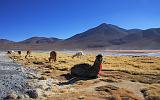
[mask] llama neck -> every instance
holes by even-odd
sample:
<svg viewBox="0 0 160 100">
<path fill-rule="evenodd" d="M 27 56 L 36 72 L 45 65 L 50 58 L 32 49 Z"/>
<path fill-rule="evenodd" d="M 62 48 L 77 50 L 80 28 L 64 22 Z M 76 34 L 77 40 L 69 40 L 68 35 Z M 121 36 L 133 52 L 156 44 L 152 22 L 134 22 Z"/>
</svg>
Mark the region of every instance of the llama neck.
<svg viewBox="0 0 160 100">
<path fill-rule="evenodd" d="M 96 59 L 93 65 L 95 67 L 99 67 L 101 63 L 98 59 Z"/>
</svg>

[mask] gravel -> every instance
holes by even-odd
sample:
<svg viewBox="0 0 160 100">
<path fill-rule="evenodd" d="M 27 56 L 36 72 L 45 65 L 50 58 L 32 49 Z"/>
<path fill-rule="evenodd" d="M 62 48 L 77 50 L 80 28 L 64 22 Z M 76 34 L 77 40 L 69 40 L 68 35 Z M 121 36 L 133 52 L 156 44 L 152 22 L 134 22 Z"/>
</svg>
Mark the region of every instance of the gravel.
<svg viewBox="0 0 160 100">
<path fill-rule="evenodd" d="M 19 98 L 23 98 L 23 100 L 28 100 L 30 96 L 30 98 L 39 98 L 43 96 L 45 92 L 49 94 L 52 93 L 52 84 L 57 84 L 59 81 L 55 79 L 47 78 L 49 79 L 42 80 L 39 78 L 43 77 L 35 70 L 31 68 L 24 68 L 22 65 L 18 64 L 9 58 L 4 52 L 0 52 L 0 100 L 7 100 L 12 98 L 16 98 L 16 100 Z"/>
<path fill-rule="evenodd" d="M 24 93 L 26 89 L 27 91 L 28 87 L 26 86 L 27 80 L 27 79 L 23 70 L 22 66 L 14 62 L 10 59 L 8 58 L 4 52 L 0 52 L 0 100 L 1 100 L 5 97 L 10 93 L 14 91 L 17 95 L 25 94 Z"/>
</svg>

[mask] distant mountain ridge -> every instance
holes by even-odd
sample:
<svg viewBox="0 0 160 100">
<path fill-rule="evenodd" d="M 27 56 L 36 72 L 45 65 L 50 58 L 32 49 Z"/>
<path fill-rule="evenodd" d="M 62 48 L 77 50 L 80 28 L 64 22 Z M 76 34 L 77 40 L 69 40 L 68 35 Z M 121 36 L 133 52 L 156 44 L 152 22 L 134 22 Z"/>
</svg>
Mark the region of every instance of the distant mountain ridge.
<svg viewBox="0 0 160 100">
<path fill-rule="evenodd" d="M 61 41 L 63 39 L 53 38 L 39 37 L 32 37 L 23 41 L 18 42 L 18 43 L 27 44 L 49 44 L 47 43 L 51 44 L 49 43 L 54 43 L 58 41 Z"/>
<path fill-rule="evenodd" d="M 14 43 L 14 41 L 12 41 L 5 39 L 0 39 L 0 44 L 3 44 Z"/>
<path fill-rule="evenodd" d="M 7 40 L 0 40 L 0 45 L 2 45 L 0 48 L 1 49 L 32 49 L 41 50 L 64 49 L 160 49 L 160 28 L 152 28 L 144 30 L 138 29 L 132 29 L 128 30 L 111 24 L 102 23 L 102 24 L 94 28 L 92 28 L 86 31 L 75 35 L 67 39 L 62 40 L 62 39 L 55 38 L 37 37 L 33 37 L 19 42 L 15 42 Z"/>
</svg>

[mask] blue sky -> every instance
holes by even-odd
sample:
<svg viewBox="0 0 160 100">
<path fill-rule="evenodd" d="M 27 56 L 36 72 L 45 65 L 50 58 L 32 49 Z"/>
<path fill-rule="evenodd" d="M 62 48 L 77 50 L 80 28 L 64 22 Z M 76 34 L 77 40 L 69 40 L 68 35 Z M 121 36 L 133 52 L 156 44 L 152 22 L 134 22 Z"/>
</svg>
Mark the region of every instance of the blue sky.
<svg viewBox="0 0 160 100">
<path fill-rule="evenodd" d="M 4 38 L 16 41 L 18 41 L 34 36 L 56 37 L 64 39 L 91 28 L 96 26 L 102 23 L 107 23 L 117 25 L 123 28 L 129 29 L 133 28 L 148 29 L 146 28 L 160 27 L 160 0 L 0 0 L 0 38 Z"/>
</svg>

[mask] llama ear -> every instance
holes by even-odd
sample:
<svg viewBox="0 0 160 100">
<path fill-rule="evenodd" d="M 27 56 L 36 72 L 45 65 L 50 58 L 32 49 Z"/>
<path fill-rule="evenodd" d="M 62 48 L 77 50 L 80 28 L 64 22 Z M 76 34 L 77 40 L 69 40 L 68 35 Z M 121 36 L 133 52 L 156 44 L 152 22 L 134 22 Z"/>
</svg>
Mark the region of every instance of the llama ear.
<svg viewBox="0 0 160 100">
<path fill-rule="evenodd" d="M 102 58 L 103 57 L 102 54 L 99 54 L 95 57 L 98 58 Z"/>
</svg>

